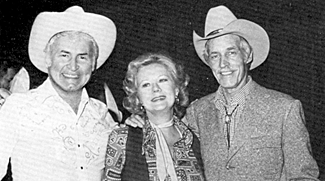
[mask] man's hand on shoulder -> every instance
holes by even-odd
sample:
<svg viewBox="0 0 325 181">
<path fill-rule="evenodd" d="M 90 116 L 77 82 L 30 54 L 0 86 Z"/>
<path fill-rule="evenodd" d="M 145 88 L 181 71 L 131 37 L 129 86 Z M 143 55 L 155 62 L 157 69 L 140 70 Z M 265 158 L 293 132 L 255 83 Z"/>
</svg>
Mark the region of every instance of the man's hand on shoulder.
<svg viewBox="0 0 325 181">
<path fill-rule="evenodd" d="M 138 127 L 143 128 L 143 127 L 145 123 L 144 119 L 142 118 L 141 117 L 141 116 L 133 114 L 125 120 L 125 124 L 133 127 Z"/>
</svg>

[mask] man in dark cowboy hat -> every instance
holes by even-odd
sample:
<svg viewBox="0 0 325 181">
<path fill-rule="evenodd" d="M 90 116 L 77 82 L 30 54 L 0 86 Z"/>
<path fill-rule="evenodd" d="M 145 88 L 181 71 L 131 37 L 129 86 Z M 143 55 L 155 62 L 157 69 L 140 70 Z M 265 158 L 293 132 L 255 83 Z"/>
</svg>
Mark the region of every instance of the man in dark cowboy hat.
<svg viewBox="0 0 325 181">
<path fill-rule="evenodd" d="M 12 94 L 6 101 L 0 111 L 0 178 L 6 173 L 8 161 L 11 156 L 13 180 L 18 181 L 22 180 L 27 181 L 45 180 L 50 181 L 84 181 L 95 180 L 100 181 L 103 173 L 106 148 L 108 136 L 111 130 L 118 125 L 108 113 L 105 105 L 99 101 L 88 96 L 85 86 L 91 77 L 92 73 L 104 63 L 112 51 L 116 41 L 116 27 L 110 19 L 101 15 L 84 12 L 81 7 L 74 6 L 63 12 L 43 12 L 36 17 L 31 31 L 29 43 L 29 55 L 32 62 L 39 70 L 48 74 L 48 78 L 37 88 L 24 93 Z"/>
<path fill-rule="evenodd" d="M 264 29 L 255 23 L 244 19 L 237 19 L 231 11 L 224 6 L 219 6 L 209 10 L 206 18 L 205 31 L 205 37 L 200 37 L 194 31 L 193 40 L 196 52 L 202 61 L 211 68 L 213 74 L 220 85 L 217 91 L 192 103 L 187 111 L 186 120 L 200 137 L 202 154 L 207 179 L 213 181 L 220 180 L 224 181 L 245 180 L 317 180 L 318 172 L 318 167 L 311 154 L 309 135 L 305 126 L 305 120 L 301 102 L 288 95 L 262 87 L 258 84 L 248 75 L 248 71 L 254 69 L 264 62 L 268 55 L 270 43 L 268 36 Z"/>
</svg>

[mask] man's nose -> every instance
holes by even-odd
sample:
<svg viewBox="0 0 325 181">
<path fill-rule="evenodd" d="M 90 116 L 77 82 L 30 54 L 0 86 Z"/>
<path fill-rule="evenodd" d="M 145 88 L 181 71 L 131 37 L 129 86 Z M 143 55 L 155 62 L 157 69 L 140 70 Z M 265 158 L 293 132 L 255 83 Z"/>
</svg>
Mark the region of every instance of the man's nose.
<svg viewBox="0 0 325 181">
<path fill-rule="evenodd" d="M 70 69 L 74 71 L 78 70 L 79 68 L 78 62 L 77 58 L 73 58 L 70 60 L 69 67 Z"/>
<path fill-rule="evenodd" d="M 229 65 L 229 62 L 227 57 L 225 56 L 221 56 L 220 61 L 220 67 L 225 67 Z"/>
</svg>

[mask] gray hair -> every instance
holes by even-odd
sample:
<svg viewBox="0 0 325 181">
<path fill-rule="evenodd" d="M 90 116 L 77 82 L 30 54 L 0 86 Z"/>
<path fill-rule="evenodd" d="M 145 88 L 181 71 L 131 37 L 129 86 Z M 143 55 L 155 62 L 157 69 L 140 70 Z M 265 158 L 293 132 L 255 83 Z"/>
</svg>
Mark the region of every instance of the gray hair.
<svg viewBox="0 0 325 181">
<path fill-rule="evenodd" d="M 58 33 L 57 33 L 51 37 L 46 46 L 44 50 L 45 53 L 49 55 L 52 55 L 54 48 L 53 48 L 58 39 L 62 37 L 68 37 L 72 39 L 76 39 L 77 38 L 85 40 L 88 42 L 89 42 L 90 52 L 90 56 L 96 63 L 97 65 L 97 61 L 99 53 L 99 49 L 97 44 L 94 38 L 90 35 L 86 33 L 79 31 L 63 31 Z"/>
</svg>

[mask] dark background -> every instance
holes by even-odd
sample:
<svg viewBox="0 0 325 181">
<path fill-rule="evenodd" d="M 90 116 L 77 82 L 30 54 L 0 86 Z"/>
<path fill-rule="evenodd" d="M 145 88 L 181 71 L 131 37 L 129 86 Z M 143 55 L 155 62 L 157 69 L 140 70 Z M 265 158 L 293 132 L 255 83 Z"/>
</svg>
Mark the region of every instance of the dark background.
<svg viewBox="0 0 325 181">
<path fill-rule="evenodd" d="M 139 55 L 147 52 L 166 51 L 180 63 L 184 64 L 191 79 L 189 87 L 191 101 L 215 91 L 219 86 L 209 69 L 196 55 L 192 41 L 192 31 L 194 30 L 203 37 L 205 18 L 209 8 L 220 5 L 225 5 L 232 10 L 237 17 L 253 21 L 265 28 L 269 35 L 271 43 L 271 49 L 267 61 L 251 72 L 254 80 L 262 85 L 291 95 L 301 101 L 304 108 L 307 128 L 309 132 L 314 156 L 318 163 L 321 173 L 321 180 L 325 180 L 325 157 L 324 153 L 325 145 L 325 112 L 324 108 L 325 100 L 324 87 L 325 71 L 324 58 L 325 2 L 314 0 L 303 1 L 295 0 L 234 0 L 230 1 L 222 0 L 171 0 L 167 1 L 149 0 L 117 0 L 111 1 L 105 0 L 0 0 L 0 50 L 1 60 L 10 59 L 25 67 L 30 74 L 32 87 L 36 87 L 45 80 L 46 74 L 39 72 L 30 62 L 28 56 L 28 39 L 33 21 L 37 14 L 43 11 L 63 11 L 73 5 L 78 5 L 83 7 L 85 11 L 101 14 L 108 17 L 114 21 L 117 27 L 117 40 L 115 48 L 108 60 L 101 68 L 96 71 L 87 87 L 91 96 L 101 99 L 104 91 L 102 86 L 103 82 L 107 82 L 116 99 L 118 105 L 126 118 L 130 114 L 120 105 L 125 94 L 122 89 L 122 83 L 128 63 Z"/>
</svg>

